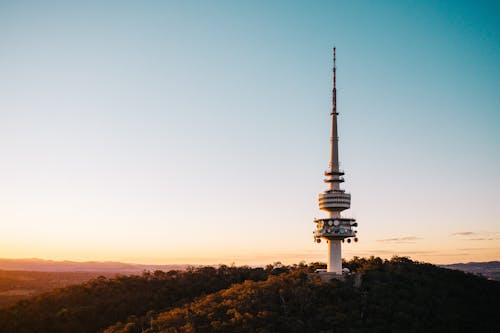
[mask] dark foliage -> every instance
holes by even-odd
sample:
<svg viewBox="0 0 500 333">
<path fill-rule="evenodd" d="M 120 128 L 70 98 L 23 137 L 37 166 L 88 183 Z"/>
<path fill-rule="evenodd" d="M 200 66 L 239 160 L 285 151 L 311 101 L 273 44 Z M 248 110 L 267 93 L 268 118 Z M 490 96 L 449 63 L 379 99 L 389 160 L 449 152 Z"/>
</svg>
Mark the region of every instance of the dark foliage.
<svg viewBox="0 0 500 333">
<path fill-rule="evenodd" d="M 266 270 L 259 268 L 222 266 L 216 269 L 212 267 L 192 268 L 185 271 L 156 271 L 152 273 L 146 272 L 141 276 L 121 276 L 111 279 L 100 277 L 83 284 L 55 290 L 18 303 L 13 306 L 0 311 L 0 332 L 4 333 L 65 333 L 69 332 L 82 333 L 94 333 L 118 321 L 125 321 L 129 315 L 136 315 L 141 316 L 152 310 L 164 310 L 190 301 L 196 297 L 226 288 L 235 283 L 240 283 L 246 280 L 264 280 L 269 273 L 273 273 L 274 269 Z"/>
<path fill-rule="evenodd" d="M 315 274 L 310 274 L 311 267 L 296 267 L 290 272 L 270 277 L 265 281 L 257 282 L 249 281 L 195 300 L 177 308 L 145 318 L 132 318 L 124 323 L 119 323 L 107 329 L 105 333 L 243 332 L 430 332 L 497 332 L 499 325 L 497 313 L 500 306 L 500 284 L 472 275 L 440 268 L 432 265 L 416 263 L 406 258 L 394 258 L 389 261 L 378 258 L 362 259 L 356 258 L 345 264 L 363 276 L 363 282 L 359 288 L 354 287 L 354 276 L 343 281 L 321 282 Z"/>
<path fill-rule="evenodd" d="M 497 332 L 499 327 L 500 283 L 469 274 L 411 261 L 407 258 L 396 257 L 391 260 L 356 258 L 343 264 L 355 273 L 342 281 L 322 282 L 314 270 L 323 266 L 319 263 L 284 266 L 278 262 L 263 269 L 223 266 L 217 269 L 210 267 L 180 271 L 145 273 L 141 276 L 124 276 L 113 279 L 100 278 L 81 285 L 57 290 L 17 304 L 0 312 L 0 332 L 38 333 L 81 332 L 100 332 L 107 326 L 106 333 L 209 332 L 353 332 Z M 356 276 L 362 276 L 362 285 L 355 287 Z"/>
<path fill-rule="evenodd" d="M 80 284 L 98 276 L 102 275 L 106 273 L 90 272 L 51 272 L 29 271 L 20 271 L 0 270 L 0 309 L 14 304 L 19 301 L 54 289 L 76 284 Z M 115 275 L 111 273 L 107 273 L 108 277 Z"/>
</svg>

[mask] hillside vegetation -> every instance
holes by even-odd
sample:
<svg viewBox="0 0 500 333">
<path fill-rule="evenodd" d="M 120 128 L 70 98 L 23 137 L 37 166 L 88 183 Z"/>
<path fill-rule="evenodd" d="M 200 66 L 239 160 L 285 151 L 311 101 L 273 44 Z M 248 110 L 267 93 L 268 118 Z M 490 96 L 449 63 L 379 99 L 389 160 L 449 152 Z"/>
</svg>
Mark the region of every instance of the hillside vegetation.
<svg viewBox="0 0 500 333">
<path fill-rule="evenodd" d="M 26 271 L 20 271 L 0 270 L 0 309 L 12 305 L 18 301 L 55 289 L 85 282 L 100 275 L 112 276 L 113 274 L 90 272 L 48 272 Z"/>
<path fill-rule="evenodd" d="M 278 276 L 271 276 L 265 281 L 249 281 L 204 297 L 174 309 L 161 313 L 147 322 L 136 318 L 125 323 L 119 323 L 107 329 L 105 333 L 205 332 L 397 332 L 498 332 L 500 301 L 500 283 L 460 272 L 439 268 L 432 265 L 415 263 L 405 258 L 395 258 L 389 262 L 377 258 L 356 259 L 346 264 L 364 276 L 361 288 L 354 287 L 353 279 L 324 283 L 316 276 L 307 273 L 307 268 L 296 269 Z"/>
<path fill-rule="evenodd" d="M 130 315 L 145 315 L 149 310 L 170 308 L 187 302 L 198 296 L 214 292 L 228 287 L 234 283 L 238 283 L 248 280 L 264 280 L 271 271 L 266 271 L 262 268 L 236 267 L 221 266 L 217 269 L 211 267 L 193 268 L 186 271 L 156 271 L 152 273 L 147 272 L 140 276 L 121 276 L 111 279 L 100 277 L 83 284 L 59 289 L 20 302 L 13 306 L 0 311 L 0 333 L 40 333 L 97 332 L 118 321 L 126 319 Z"/>
<path fill-rule="evenodd" d="M 319 265 L 269 266 L 264 270 L 245 267 L 198 268 L 183 272 L 173 271 L 110 279 L 98 279 L 80 286 L 62 289 L 22 302 L 0 314 L 0 332 L 81 332 L 132 333 L 184 332 L 387 332 L 497 332 L 499 320 L 497 314 L 500 304 L 500 283 L 469 274 L 414 262 L 406 258 L 381 259 L 373 257 L 369 259 L 356 258 L 344 264 L 362 276 L 362 284 L 355 288 L 353 276 L 342 281 L 322 282 L 313 271 Z"/>
</svg>

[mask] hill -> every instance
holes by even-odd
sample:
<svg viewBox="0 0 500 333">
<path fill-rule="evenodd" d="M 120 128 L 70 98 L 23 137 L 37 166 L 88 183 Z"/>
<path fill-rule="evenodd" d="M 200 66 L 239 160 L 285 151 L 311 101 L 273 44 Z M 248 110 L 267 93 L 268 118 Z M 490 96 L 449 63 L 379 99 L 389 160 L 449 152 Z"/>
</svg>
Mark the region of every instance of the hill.
<svg viewBox="0 0 500 333">
<path fill-rule="evenodd" d="M 32 271 L 55 272 L 87 272 L 108 273 L 131 274 L 136 274 L 145 271 L 165 270 L 163 271 L 185 269 L 190 265 L 158 265 L 136 264 L 109 261 L 105 262 L 91 261 L 84 262 L 68 261 L 59 261 L 47 260 L 36 258 L 10 259 L 0 258 L 0 270 L 15 270 L 19 271 L 23 270 Z"/>
<path fill-rule="evenodd" d="M 185 271 L 164 271 L 145 272 L 141 275 L 119 276 L 112 278 L 100 277 L 81 284 L 58 289 L 21 301 L 14 305 L 0 311 L 0 333 L 34 333 L 96 332 L 120 320 L 124 320 L 130 315 L 144 315 L 150 310 L 171 308 L 190 301 L 199 296 L 227 288 L 232 284 L 242 282 L 246 280 L 264 280 L 269 272 L 261 268 L 237 267 L 220 266 L 216 269 L 212 267 L 191 268 Z"/>
<path fill-rule="evenodd" d="M 222 266 L 218 269 L 207 267 L 178 271 L 146 273 L 140 276 L 124 276 L 111 279 L 100 278 L 81 285 L 60 289 L 17 304 L 0 312 L 0 332 L 52 332 L 158 333 L 162 332 L 398 332 L 496 332 L 498 327 L 497 311 L 500 306 L 500 283 L 467 273 L 415 262 L 405 258 L 386 260 L 374 257 L 367 259 L 356 258 L 344 264 L 362 277 L 362 284 L 354 287 L 354 275 L 343 281 L 322 282 L 314 272 L 318 264 L 289 266 L 271 265 L 265 268 L 233 267 Z"/>
<path fill-rule="evenodd" d="M 6 259 L 0 258 L 0 308 L 11 305 L 18 301 L 58 288 L 82 283 L 99 276 L 111 277 L 117 274 L 139 274 L 145 271 L 168 270 L 185 270 L 189 265 L 155 265 L 133 264 L 117 262 L 98 262 L 92 261 L 86 262 L 64 261 L 54 261 L 35 258 L 25 259 Z"/>
<path fill-rule="evenodd" d="M 444 265 L 441 265 L 441 267 L 452 269 L 455 269 L 483 276 L 487 278 L 495 280 L 500 281 L 500 261 L 491 261 L 489 262 L 478 262 L 460 263 Z"/>
<path fill-rule="evenodd" d="M 82 283 L 101 275 L 111 276 L 115 274 L 101 272 L 52 272 L 30 271 L 20 271 L 0 270 L 0 309 L 7 306 L 11 305 L 20 300 L 28 298 L 54 289 Z"/>
<path fill-rule="evenodd" d="M 136 318 L 110 327 L 104 333 L 215 332 L 397 332 L 498 332 L 497 312 L 500 307 L 500 283 L 461 272 L 444 269 L 432 265 L 416 263 L 403 257 L 383 262 L 380 258 L 356 259 L 346 264 L 363 276 L 363 282 L 359 288 L 354 287 L 354 278 L 326 283 L 304 268 L 296 269 L 278 276 L 271 276 L 265 281 L 249 281 L 201 298 L 144 320 Z"/>
</svg>

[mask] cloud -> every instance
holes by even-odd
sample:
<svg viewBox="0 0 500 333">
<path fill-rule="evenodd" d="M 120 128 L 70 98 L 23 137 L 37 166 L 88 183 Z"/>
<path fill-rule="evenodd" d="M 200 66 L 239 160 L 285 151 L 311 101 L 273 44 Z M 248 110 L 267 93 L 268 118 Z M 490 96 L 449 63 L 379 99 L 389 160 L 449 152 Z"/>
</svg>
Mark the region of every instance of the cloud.
<svg viewBox="0 0 500 333">
<path fill-rule="evenodd" d="M 476 232 L 466 231 L 464 232 L 458 232 L 450 234 L 453 236 L 469 236 L 478 234 Z"/>
<path fill-rule="evenodd" d="M 484 241 L 499 240 L 500 238 L 500 233 L 498 232 L 494 232 L 486 231 L 476 232 L 467 231 L 463 232 L 459 232 L 453 233 L 450 235 L 455 236 L 464 236 L 467 238 L 462 238 L 463 240 L 470 241 Z"/>
<path fill-rule="evenodd" d="M 477 251 L 490 250 L 491 248 L 486 247 L 483 247 L 479 248 L 459 248 L 456 250 L 463 251 Z"/>
<path fill-rule="evenodd" d="M 388 255 L 414 255 L 427 254 L 431 254 L 438 253 L 437 251 L 429 250 L 423 250 L 419 251 L 417 250 L 413 251 L 411 250 L 405 251 L 385 250 L 370 250 L 372 251 L 357 252 L 358 255 L 381 255 L 379 254 Z"/>
<path fill-rule="evenodd" d="M 496 238 L 492 237 L 494 238 L 469 238 L 465 240 L 472 241 L 485 241 L 496 240 L 500 239 L 500 238 Z"/>
<path fill-rule="evenodd" d="M 377 242 L 385 242 L 402 243 L 413 243 L 417 240 L 421 239 L 421 238 L 413 236 L 408 236 L 404 237 L 390 238 L 377 240 Z"/>
</svg>

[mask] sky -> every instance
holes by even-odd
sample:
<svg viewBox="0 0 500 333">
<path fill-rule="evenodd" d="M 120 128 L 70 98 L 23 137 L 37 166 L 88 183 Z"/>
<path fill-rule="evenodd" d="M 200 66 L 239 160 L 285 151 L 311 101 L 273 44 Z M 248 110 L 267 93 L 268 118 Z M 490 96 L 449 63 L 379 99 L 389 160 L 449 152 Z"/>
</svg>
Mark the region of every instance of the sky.
<svg viewBox="0 0 500 333">
<path fill-rule="evenodd" d="M 0 1 L 0 257 L 87 261 L 91 260 L 148 263 L 232 264 L 257 264 L 326 261 L 327 245 L 313 243 L 314 218 L 325 216 L 318 208 L 317 195 L 326 189 L 322 174 L 328 166 L 330 130 L 332 47 L 337 47 L 337 85 L 341 166 L 346 172 L 343 188 L 352 195 L 351 209 L 342 214 L 357 218 L 359 242 L 343 245 L 343 257 L 404 255 L 420 261 L 443 264 L 459 262 L 500 260 L 500 4 L 495 1 L 39 1 Z"/>
</svg>

